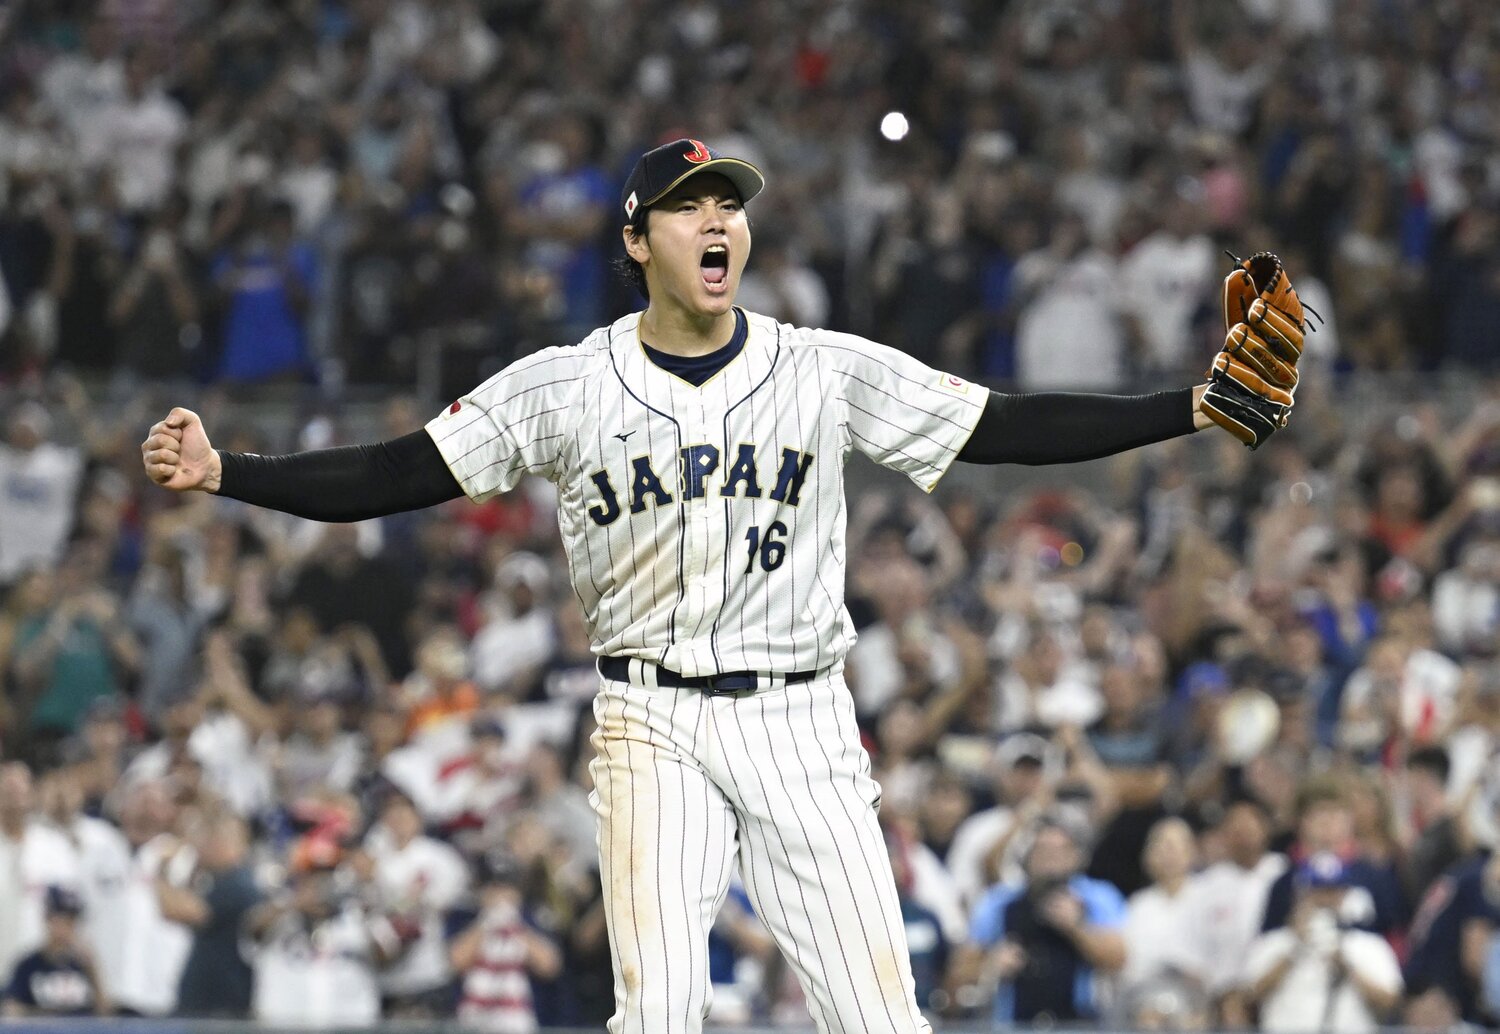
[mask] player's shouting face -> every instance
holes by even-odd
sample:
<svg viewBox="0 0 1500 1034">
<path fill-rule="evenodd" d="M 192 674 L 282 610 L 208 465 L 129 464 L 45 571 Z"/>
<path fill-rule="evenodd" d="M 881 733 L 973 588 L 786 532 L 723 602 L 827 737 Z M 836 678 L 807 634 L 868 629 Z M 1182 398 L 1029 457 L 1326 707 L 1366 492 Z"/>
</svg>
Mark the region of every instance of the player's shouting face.
<svg viewBox="0 0 1500 1034">
<path fill-rule="evenodd" d="M 625 242 L 628 255 L 643 266 L 653 306 L 659 301 L 690 316 L 715 318 L 730 311 L 750 250 L 749 226 L 736 189 L 727 178 L 711 171 L 688 178 L 650 208 L 646 233 L 636 238 L 626 233 Z"/>
</svg>

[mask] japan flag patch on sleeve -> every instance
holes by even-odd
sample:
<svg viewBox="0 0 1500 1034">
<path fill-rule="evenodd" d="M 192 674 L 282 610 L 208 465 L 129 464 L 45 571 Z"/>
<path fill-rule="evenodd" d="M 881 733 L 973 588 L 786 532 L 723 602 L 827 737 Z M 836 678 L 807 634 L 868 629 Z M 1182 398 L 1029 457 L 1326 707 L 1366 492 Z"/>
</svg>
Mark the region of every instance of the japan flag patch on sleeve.
<svg viewBox="0 0 1500 1034">
<path fill-rule="evenodd" d="M 945 373 L 939 373 L 938 380 L 938 386 L 942 389 L 956 395 L 966 395 L 970 387 L 970 382 L 951 374 Z"/>
</svg>

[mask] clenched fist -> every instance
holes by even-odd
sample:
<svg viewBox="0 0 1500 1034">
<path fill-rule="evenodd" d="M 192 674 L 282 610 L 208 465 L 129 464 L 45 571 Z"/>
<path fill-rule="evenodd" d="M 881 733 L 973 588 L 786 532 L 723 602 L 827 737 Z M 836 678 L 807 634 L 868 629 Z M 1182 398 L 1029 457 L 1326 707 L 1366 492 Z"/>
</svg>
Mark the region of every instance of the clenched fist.
<svg viewBox="0 0 1500 1034">
<path fill-rule="evenodd" d="M 213 492 L 219 488 L 221 469 L 219 456 L 211 446 L 199 416 L 190 410 L 178 407 L 172 409 L 165 419 L 153 425 L 142 447 L 143 464 L 149 477 L 158 484 L 175 491 L 199 490 Z"/>
</svg>

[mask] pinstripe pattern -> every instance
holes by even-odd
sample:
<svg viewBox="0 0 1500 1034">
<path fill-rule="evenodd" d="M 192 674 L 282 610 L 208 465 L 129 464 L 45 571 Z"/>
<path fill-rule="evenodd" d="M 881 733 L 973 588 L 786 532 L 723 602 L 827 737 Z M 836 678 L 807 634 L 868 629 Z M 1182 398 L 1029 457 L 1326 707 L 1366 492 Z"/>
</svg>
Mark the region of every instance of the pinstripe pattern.
<svg viewBox="0 0 1500 1034">
<path fill-rule="evenodd" d="M 899 905 L 876 814 L 879 793 L 852 721 L 852 704 L 840 674 L 828 674 L 808 682 L 723 698 L 604 680 L 595 710 L 600 719 L 593 772 L 607 908 L 607 923 L 616 959 L 617 1007 L 610 1034 L 699 1032 L 709 1004 L 705 943 L 737 859 L 753 905 L 786 956 L 804 989 L 814 1023 L 825 1034 L 904 1034 L 931 1030 L 917 1009 Z M 642 823 L 662 830 L 653 844 L 642 839 Z M 640 907 L 647 898 L 657 907 L 653 916 Z"/>
<path fill-rule="evenodd" d="M 632 658 L 631 683 L 604 682 L 595 703 L 594 803 L 616 994 L 611 1034 L 698 1032 L 711 1003 L 706 942 L 737 862 L 752 902 L 800 979 L 815 1023 L 826 1034 L 927 1031 L 916 1006 L 899 905 L 877 819 L 879 794 L 853 720 L 852 702 L 838 672 L 855 635 L 843 601 L 846 515 L 841 464 L 857 450 L 931 490 L 967 440 L 983 409 L 987 392 L 862 338 L 785 326 L 747 313 L 748 336 L 737 357 L 701 386 L 654 367 L 638 342 L 638 313 L 598 331 L 575 347 L 546 350 L 508 367 L 429 422 L 428 430 L 466 494 L 479 501 L 510 489 L 527 473 L 539 473 L 558 485 L 559 519 L 572 584 L 598 654 Z M 656 686 L 650 665 L 649 661 L 683 673 L 821 671 L 819 678 L 789 686 L 771 675 L 756 693 L 714 697 Z"/>
</svg>

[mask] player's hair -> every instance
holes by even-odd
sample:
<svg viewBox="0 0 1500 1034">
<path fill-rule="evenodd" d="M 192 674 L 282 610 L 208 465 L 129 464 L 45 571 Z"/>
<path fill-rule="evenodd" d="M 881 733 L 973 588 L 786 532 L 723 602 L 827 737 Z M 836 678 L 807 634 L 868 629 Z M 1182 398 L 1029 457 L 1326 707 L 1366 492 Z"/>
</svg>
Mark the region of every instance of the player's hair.
<svg viewBox="0 0 1500 1034">
<path fill-rule="evenodd" d="M 636 289 L 649 305 L 650 300 L 649 291 L 643 266 L 628 255 L 624 254 L 614 259 L 612 265 L 617 275 L 628 284 Z M 649 224 L 650 208 L 645 208 L 639 212 L 634 222 L 627 227 L 633 241 L 649 235 Z"/>
</svg>

